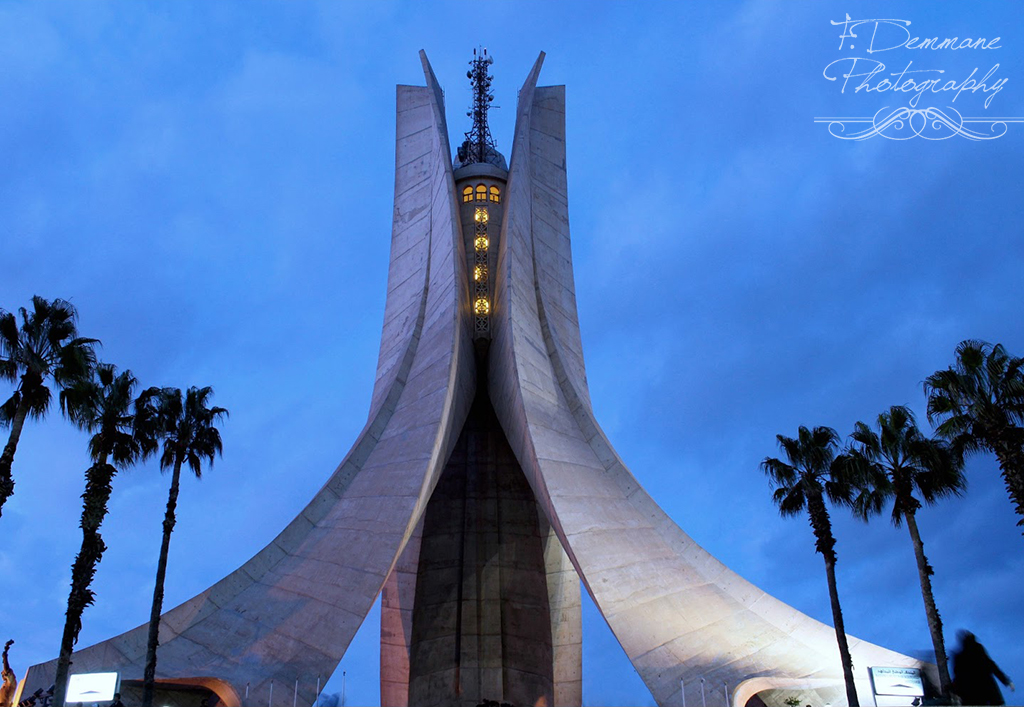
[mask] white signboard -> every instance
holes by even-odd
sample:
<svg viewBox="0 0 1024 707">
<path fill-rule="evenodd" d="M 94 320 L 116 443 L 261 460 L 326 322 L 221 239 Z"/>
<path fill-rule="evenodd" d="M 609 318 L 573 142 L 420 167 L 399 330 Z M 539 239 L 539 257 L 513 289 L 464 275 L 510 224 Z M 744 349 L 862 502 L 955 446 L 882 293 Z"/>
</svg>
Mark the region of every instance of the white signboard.
<svg viewBox="0 0 1024 707">
<path fill-rule="evenodd" d="M 73 703 L 85 703 L 112 702 L 117 689 L 118 681 L 118 673 L 114 672 L 101 673 L 74 674 L 70 676 L 65 701 L 69 705 Z"/>
<path fill-rule="evenodd" d="M 914 668 L 882 667 L 871 667 L 870 669 L 875 695 L 916 696 L 924 696 L 924 688 L 920 669 Z"/>
<path fill-rule="evenodd" d="M 906 707 L 920 703 L 925 691 L 920 670 L 916 668 L 886 667 L 869 667 L 873 688 L 875 706 L 880 707 Z"/>
</svg>

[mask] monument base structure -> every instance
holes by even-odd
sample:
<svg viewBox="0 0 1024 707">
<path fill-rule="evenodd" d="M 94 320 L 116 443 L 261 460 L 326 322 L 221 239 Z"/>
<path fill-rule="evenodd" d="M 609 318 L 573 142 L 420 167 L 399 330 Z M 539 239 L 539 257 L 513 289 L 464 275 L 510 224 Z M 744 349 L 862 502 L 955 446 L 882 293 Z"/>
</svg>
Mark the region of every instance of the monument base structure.
<svg viewBox="0 0 1024 707">
<path fill-rule="evenodd" d="M 377 597 L 381 595 L 381 704 L 391 707 L 474 706 L 486 699 L 521 706 L 581 705 L 581 581 L 659 705 L 775 705 L 792 696 L 845 703 L 835 631 L 770 596 L 729 570 L 687 536 L 644 491 L 603 434 L 591 409 L 579 330 L 570 247 L 566 172 L 564 86 L 537 87 L 542 53 L 520 92 L 510 166 L 495 149 L 485 123 L 489 81 L 486 53 L 474 59 L 474 125 L 453 166 L 441 91 L 424 53 L 420 52 L 427 86 L 397 88 L 395 200 L 387 301 L 375 384 L 367 423 L 343 461 L 305 508 L 272 542 L 229 576 L 161 616 L 157 676 L 166 689 L 207 691 L 225 705 L 309 705 L 336 667 Z M 117 671 L 129 682 L 143 677 L 147 624 L 74 654 L 75 672 Z M 849 637 L 862 701 L 872 695 L 866 668 L 877 665 L 930 668 L 919 661 Z M 25 694 L 53 683 L 55 660 L 29 668 Z"/>
</svg>

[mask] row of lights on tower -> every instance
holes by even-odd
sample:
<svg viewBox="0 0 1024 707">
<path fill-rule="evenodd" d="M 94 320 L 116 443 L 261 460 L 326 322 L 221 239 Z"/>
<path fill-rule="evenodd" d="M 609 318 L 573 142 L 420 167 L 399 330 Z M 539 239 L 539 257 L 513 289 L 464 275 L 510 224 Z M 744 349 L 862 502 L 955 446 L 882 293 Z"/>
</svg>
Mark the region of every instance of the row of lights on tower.
<svg viewBox="0 0 1024 707">
<path fill-rule="evenodd" d="M 487 224 L 489 220 L 489 215 L 486 207 L 476 207 L 474 212 L 475 230 L 474 248 L 475 252 L 475 264 L 473 274 L 475 285 L 475 297 L 473 307 L 474 313 L 477 317 L 476 329 L 478 333 L 484 333 L 490 327 L 486 319 L 490 311 L 490 305 L 487 295 L 488 266 L 487 259 L 489 240 L 487 233 Z M 497 187 L 491 187 L 492 191 L 497 192 Z"/>
<path fill-rule="evenodd" d="M 474 209 L 475 234 L 473 243 L 475 253 L 473 273 L 474 291 L 473 312 L 476 317 L 476 330 L 478 334 L 486 333 L 489 329 L 488 316 L 491 308 L 488 296 L 488 260 L 489 238 L 487 232 L 489 214 L 486 206 L 479 206 Z M 480 202 L 501 203 L 501 192 L 499 186 L 481 184 L 467 185 L 462 189 L 463 203 Z"/>
</svg>

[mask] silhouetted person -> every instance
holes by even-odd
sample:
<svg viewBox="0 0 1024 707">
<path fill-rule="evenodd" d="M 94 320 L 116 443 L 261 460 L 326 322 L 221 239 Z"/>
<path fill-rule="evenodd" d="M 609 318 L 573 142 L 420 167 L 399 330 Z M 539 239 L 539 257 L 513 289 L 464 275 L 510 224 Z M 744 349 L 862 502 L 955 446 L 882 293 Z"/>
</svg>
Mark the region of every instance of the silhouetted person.
<svg viewBox="0 0 1024 707">
<path fill-rule="evenodd" d="M 973 633 L 962 629 L 957 635 L 960 645 L 952 657 L 954 675 L 953 690 L 961 699 L 963 705 L 1005 705 L 1004 700 L 996 682 L 996 678 L 1012 691 L 1015 689 L 1012 682 L 989 657 L 985 649 L 977 640 Z"/>
<path fill-rule="evenodd" d="M 111 703 L 110 707 L 125 707 L 121 699 L 121 693 L 115 693 L 113 702 Z"/>
</svg>

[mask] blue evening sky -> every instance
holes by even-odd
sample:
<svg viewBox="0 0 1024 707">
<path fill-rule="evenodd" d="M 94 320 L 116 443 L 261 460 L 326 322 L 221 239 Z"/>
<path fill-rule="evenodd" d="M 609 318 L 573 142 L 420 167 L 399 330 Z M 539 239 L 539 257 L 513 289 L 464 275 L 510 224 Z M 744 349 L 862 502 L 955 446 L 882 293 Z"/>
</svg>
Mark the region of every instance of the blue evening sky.
<svg viewBox="0 0 1024 707">
<path fill-rule="evenodd" d="M 478 44 L 495 56 L 493 133 L 508 156 L 517 90 L 540 50 L 548 53 L 540 83 L 567 85 L 568 176 L 578 303 L 594 408 L 606 432 L 641 483 L 683 529 L 735 571 L 804 612 L 831 624 L 823 566 L 805 519 L 780 519 L 758 463 L 799 426 L 831 425 L 844 435 L 894 403 L 912 406 L 926 429 L 921 381 L 951 363 L 955 345 L 965 337 L 994 341 L 1024 355 L 1022 213 L 1024 194 L 1024 122 L 994 140 L 839 140 L 815 116 L 864 117 L 906 106 L 913 94 L 855 92 L 823 77 L 826 64 L 845 57 L 868 58 L 868 25 L 842 49 L 836 19 L 910 19 L 914 36 L 1002 38 L 997 49 L 955 51 L 895 49 L 869 55 L 891 72 L 941 69 L 943 79 L 1008 79 L 998 93 L 926 94 L 918 106 L 970 117 L 1024 117 L 1024 15 L 1018 2 L 448 2 L 83 2 L 0 2 L 0 308 L 17 309 L 35 295 L 69 298 L 81 311 L 80 331 L 103 341 L 102 359 L 133 371 L 144 385 L 212 385 L 232 416 L 223 428 L 225 454 L 200 482 L 185 480 L 171 549 L 166 608 L 189 598 L 247 560 L 297 514 L 345 454 L 366 419 L 385 300 L 393 185 L 395 84 L 424 84 L 416 51 L 425 49 L 446 92 L 452 143 L 468 128 L 466 63 Z M 17 488 L 0 521 L 0 639 L 15 638 L 11 658 L 17 672 L 57 654 L 78 530 L 87 440 L 53 411 L 44 422 L 27 425 L 13 466 Z M 950 644 L 957 627 L 972 629 L 1007 673 L 1024 683 L 1024 543 L 992 457 L 981 455 L 969 464 L 970 493 L 921 512 L 920 523 Z M 926 655 L 930 644 L 909 537 L 883 519 L 865 525 L 836 510 L 839 587 L 849 633 L 903 652 Z M 118 634 L 147 620 L 168 480 L 152 462 L 118 476 L 103 533 L 109 547 L 96 577 L 97 603 L 85 613 L 81 646 Z M 592 604 L 584 612 L 584 702 L 589 705 L 654 704 Z M 377 704 L 377 613 L 367 620 L 327 689 L 354 704 Z"/>
</svg>

